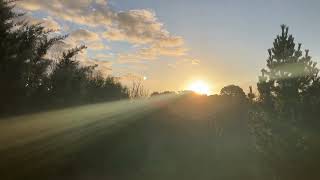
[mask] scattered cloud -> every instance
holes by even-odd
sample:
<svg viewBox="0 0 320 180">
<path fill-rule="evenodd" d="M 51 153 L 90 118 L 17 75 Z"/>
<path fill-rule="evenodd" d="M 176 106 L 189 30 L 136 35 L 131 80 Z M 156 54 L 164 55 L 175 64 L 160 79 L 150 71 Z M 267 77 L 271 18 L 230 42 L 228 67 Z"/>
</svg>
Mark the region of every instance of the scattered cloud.
<svg viewBox="0 0 320 180">
<path fill-rule="evenodd" d="M 101 72 L 102 75 L 107 76 L 111 74 L 112 72 L 112 63 L 109 61 L 102 61 L 91 59 L 90 63 L 97 65 L 96 69 L 100 72 Z"/>
<path fill-rule="evenodd" d="M 75 39 L 75 40 L 79 41 L 83 40 L 94 41 L 99 40 L 99 35 L 97 33 L 84 29 L 78 29 L 78 30 L 71 32 L 69 38 Z"/>
<path fill-rule="evenodd" d="M 191 64 L 195 65 L 199 65 L 200 64 L 200 60 L 196 59 L 191 59 Z"/>
<path fill-rule="evenodd" d="M 111 54 L 107 54 L 99 53 L 101 54 L 96 54 L 95 57 L 95 59 L 106 60 L 111 59 L 109 58 L 113 58 L 113 55 Z"/>
<path fill-rule="evenodd" d="M 172 35 L 165 29 L 163 24 L 158 20 L 154 12 L 150 10 L 143 9 L 141 10 L 129 10 L 131 11 L 117 13 L 115 17 L 116 22 L 104 33 L 104 37 L 110 40 L 117 41 L 126 41 L 131 43 L 135 45 L 144 44 L 147 46 L 139 49 L 137 51 L 130 54 L 121 54 L 119 57 L 119 62 L 123 63 L 128 62 L 138 62 L 144 60 L 153 60 L 158 58 L 161 56 L 182 56 L 186 54 L 187 50 L 184 46 L 184 41 L 182 37 Z"/>
<path fill-rule="evenodd" d="M 144 80 L 146 76 L 140 75 L 141 74 L 131 73 L 127 73 L 125 74 L 124 74 L 120 76 L 120 80 L 123 82 L 131 82 Z"/>
<path fill-rule="evenodd" d="M 175 69 L 177 66 L 177 64 L 171 63 L 170 64 L 169 62 L 168 67 Z"/>
<path fill-rule="evenodd" d="M 149 60 L 156 60 L 163 56 L 173 57 L 181 59 L 188 56 L 188 50 L 185 46 L 184 40 L 182 37 L 171 34 L 166 28 L 164 24 L 159 20 L 155 12 L 150 9 L 137 9 L 122 11 L 117 11 L 108 5 L 108 0 L 26 0 L 17 3 L 19 8 L 30 11 L 41 11 L 47 13 L 49 17 L 55 17 L 63 21 L 68 21 L 78 25 L 83 28 L 71 32 L 69 37 L 60 46 L 64 48 L 69 48 L 74 47 L 80 44 L 86 44 L 90 50 L 98 51 L 105 50 L 110 50 L 110 47 L 105 44 L 106 41 L 116 41 L 131 43 L 135 48 L 135 52 L 117 52 L 117 63 L 140 63 Z M 192 64 L 197 64 L 200 62 L 195 60 L 189 62 Z M 53 23 L 48 25 L 53 27 Z M 53 20 L 52 18 L 46 20 Z"/>
<path fill-rule="evenodd" d="M 96 4 L 106 6 L 107 4 L 107 0 L 95 0 L 95 2 Z"/>
<path fill-rule="evenodd" d="M 28 14 L 19 17 L 14 20 L 19 21 L 24 21 L 28 23 L 29 24 L 40 24 L 44 27 L 51 30 L 58 31 L 62 28 L 61 27 L 58 22 L 57 22 L 50 16 L 49 16 L 45 18 L 38 18 L 31 16 L 32 15 L 28 13 Z"/>
<path fill-rule="evenodd" d="M 169 63 L 168 66 L 169 67 L 174 69 L 178 67 L 180 65 L 198 65 L 200 64 L 200 60 L 196 59 L 197 58 L 186 57 L 178 60 L 174 63 Z"/>
<path fill-rule="evenodd" d="M 133 53 L 127 54 L 119 54 L 118 62 L 121 63 L 138 63 L 144 60 L 154 60 L 161 56 L 177 57 L 181 57 L 186 55 L 187 53 L 187 49 L 183 47 L 166 47 L 154 45 L 153 46 L 145 48 L 142 48 L 137 51 Z"/>
<path fill-rule="evenodd" d="M 93 66 L 97 65 L 96 69 L 103 75 L 106 76 L 110 75 L 112 72 L 112 62 L 104 60 L 94 58 L 90 58 L 88 55 L 87 50 L 83 50 L 77 57 L 77 58 L 83 66 L 84 65 L 89 66 Z"/>
<path fill-rule="evenodd" d="M 69 44 L 70 47 L 74 47 L 80 44 L 85 44 L 88 48 L 90 50 L 96 50 L 94 51 L 101 50 L 110 50 L 110 47 L 104 44 L 98 33 L 84 29 L 78 29 L 78 30 L 71 32 L 65 41 L 66 44 Z"/>
<path fill-rule="evenodd" d="M 88 49 L 95 50 L 110 50 L 111 48 L 100 41 L 97 41 L 93 42 L 87 43 L 87 46 L 90 48 Z"/>
<path fill-rule="evenodd" d="M 173 36 L 169 34 L 169 32 L 165 29 L 163 24 L 158 20 L 155 13 L 151 10 L 143 9 L 138 10 L 130 10 L 125 12 L 121 12 L 115 13 L 112 20 L 114 22 L 108 28 L 108 30 L 104 33 L 104 37 L 111 40 L 118 41 L 127 41 L 134 44 L 142 44 L 153 43 L 151 44 L 157 43 L 163 46 L 178 46 L 183 44 L 183 39 L 180 37 Z"/>
<path fill-rule="evenodd" d="M 91 26 L 104 25 L 111 23 L 112 16 L 113 12 L 108 10 L 107 6 L 101 6 L 102 0 L 67 0 L 69 1 L 63 0 L 26 0 L 18 3 L 18 7 L 31 11 L 43 11 L 47 12 L 51 15 L 58 17 L 64 20 L 71 21 L 75 23 L 80 24 Z M 105 5 L 108 3 L 105 1 Z"/>
</svg>

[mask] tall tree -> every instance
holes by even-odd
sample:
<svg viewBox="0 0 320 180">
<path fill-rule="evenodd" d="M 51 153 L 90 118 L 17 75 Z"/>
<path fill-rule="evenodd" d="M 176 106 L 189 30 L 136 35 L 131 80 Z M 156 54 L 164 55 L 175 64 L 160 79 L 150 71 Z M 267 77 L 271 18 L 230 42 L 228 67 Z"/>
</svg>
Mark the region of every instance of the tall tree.
<svg viewBox="0 0 320 180">
<path fill-rule="evenodd" d="M 309 88 L 316 82 L 319 81 L 318 70 L 316 63 L 312 61 L 309 55 L 309 50 L 305 50 L 304 56 L 303 54 L 300 43 L 296 46 L 293 36 L 288 34 L 289 27 L 281 24 L 281 34 L 276 37 L 272 48 L 268 50 L 269 56 L 267 60 L 267 69 L 262 69 L 262 74 L 259 78 L 258 89 L 261 95 L 261 99 L 266 104 L 286 116 L 290 116 L 291 119 L 297 120 L 301 115 L 298 110 L 301 106 L 304 96 Z"/>
<path fill-rule="evenodd" d="M 59 104 L 63 104 L 76 103 L 82 102 L 86 92 L 86 83 L 90 74 L 92 73 L 94 67 L 88 66 L 81 66 L 78 60 L 77 61 L 75 56 L 82 50 L 86 48 L 86 46 L 81 46 L 69 50 L 63 53 L 61 59 L 57 63 L 54 68 L 52 74 L 50 75 L 51 81 L 51 89 L 52 97 L 55 102 Z"/>
<path fill-rule="evenodd" d="M 40 110 L 44 108 L 48 108 L 52 106 L 69 105 L 98 102 L 128 98 L 129 91 L 125 87 L 113 77 L 103 78 L 95 68 L 98 65 L 90 66 L 86 66 L 82 64 L 76 59 L 76 55 L 86 47 L 82 46 L 71 49 L 54 58 L 48 56 L 48 52 L 53 50 L 51 47 L 56 44 L 59 49 L 58 42 L 62 43 L 66 36 L 55 36 L 52 30 L 48 30 L 40 24 L 30 24 L 25 21 L 19 21 L 19 17 L 24 14 L 18 14 L 13 10 L 15 0 L 10 1 L 0 0 L 0 101 L 0 116 L 4 113 L 10 114 L 17 112 L 33 110 Z"/>
<path fill-rule="evenodd" d="M 17 110 L 26 103 L 34 102 L 36 101 L 28 101 L 35 98 L 38 92 L 47 89 L 43 87 L 45 79 L 47 76 L 46 72 L 50 61 L 45 56 L 52 45 L 57 42 L 65 38 L 65 36 L 61 36 L 49 37 L 51 30 L 45 30 L 40 24 L 30 25 L 23 21 L 16 22 L 15 19 L 23 14 L 18 14 L 13 11 L 14 4 L 10 1 L 0 0 L 0 55 L 0 82 L 1 86 L 0 91 L 0 95 L 1 103 L 0 108 L 2 112 Z"/>
<path fill-rule="evenodd" d="M 310 98 L 315 96 L 319 86 L 319 82 L 318 69 L 315 62 L 312 61 L 307 49 L 303 55 L 301 48 L 301 43 L 296 46 L 293 36 L 288 34 L 289 27 L 281 24 L 281 34 L 275 38 L 272 49 L 268 49 L 269 56 L 267 60 L 267 68 L 262 70 L 262 74 L 259 78 L 258 86 L 260 105 L 253 108 L 250 112 L 250 116 L 252 131 L 255 136 L 257 150 L 261 153 L 264 161 L 273 173 L 273 178 L 280 179 L 285 179 L 304 178 L 312 177 L 312 173 L 306 173 L 305 167 L 311 164 L 310 161 L 306 161 L 308 153 L 306 147 L 308 147 L 308 151 L 314 150 L 313 144 L 310 144 L 307 138 L 311 129 L 305 127 L 309 127 L 310 121 L 307 121 L 305 115 L 311 111 L 305 111 L 306 104 L 309 104 Z M 304 164 L 295 163 L 303 160 Z"/>
</svg>

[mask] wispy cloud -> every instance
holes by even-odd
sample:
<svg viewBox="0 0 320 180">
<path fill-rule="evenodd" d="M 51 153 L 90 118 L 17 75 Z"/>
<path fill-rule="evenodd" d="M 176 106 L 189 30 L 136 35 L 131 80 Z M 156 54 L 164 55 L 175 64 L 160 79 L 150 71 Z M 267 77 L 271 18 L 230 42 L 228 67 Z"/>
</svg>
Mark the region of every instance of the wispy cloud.
<svg viewBox="0 0 320 180">
<path fill-rule="evenodd" d="M 80 64 L 91 66 L 99 65 L 95 68 L 97 68 L 97 70 L 101 72 L 103 76 L 107 76 L 111 74 L 112 72 L 112 62 L 111 62 L 107 60 L 102 60 L 94 58 L 89 57 L 87 54 L 87 50 L 83 50 L 83 52 L 77 56 L 77 59 L 82 63 Z"/>
<path fill-rule="evenodd" d="M 28 13 L 23 16 L 21 16 L 15 19 L 17 21 L 23 21 L 29 24 L 40 24 L 44 27 L 51 30 L 58 31 L 62 28 L 61 27 L 58 22 L 57 22 L 50 16 L 49 16 L 45 18 L 38 18 L 34 17 L 29 13 Z"/>
</svg>

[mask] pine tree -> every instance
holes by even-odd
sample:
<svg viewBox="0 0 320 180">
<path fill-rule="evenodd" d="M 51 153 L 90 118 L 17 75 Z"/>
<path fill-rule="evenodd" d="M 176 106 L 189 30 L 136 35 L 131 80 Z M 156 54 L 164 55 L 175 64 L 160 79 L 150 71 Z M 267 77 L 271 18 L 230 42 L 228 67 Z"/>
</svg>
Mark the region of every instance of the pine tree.
<svg viewBox="0 0 320 180">
<path fill-rule="evenodd" d="M 40 24 L 30 25 L 23 21 L 16 21 L 16 18 L 23 15 L 14 12 L 13 9 L 14 6 L 13 1 L 0 0 L 0 78 L 0 82 L 1 86 L 0 91 L 0 98 L 2 101 L 0 107 L 1 111 L 5 112 L 12 110 L 17 110 L 21 107 L 26 106 L 31 107 L 40 99 L 36 98 L 45 90 L 44 83 L 47 77 L 47 69 L 51 61 L 48 60 L 45 56 L 52 45 L 66 37 L 62 36 L 49 37 L 52 31 L 44 29 Z"/>
<path fill-rule="evenodd" d="M 309 87 L 319 79 L 318 74 L 318 69 L 315 62 L 312 61 L 309 55 L 309 50 L 305 50 L 305 54 L 303 55 L 300 44 L 296 47 L 293 36 L 288 34 L 289 27 L 281 24 L 281 34 L 276 37 L 272 48 L 268 50 L 269 56 L 267 60 L 267 69 L 262 69 L 262 76 L 259 77 L 258 89 L 260 93 L 262 102 L 277 111 L 283 113 L 283 115 L 290 116 L 290 118 L 295 119 L 299 118 L 298 108 L 301 108 L 301 104 L 304 95 Z"/>
<path fill-rule="evenodd" d="M 304 164 L 294 163 L 307 159 L 307 151 L 315 148 L 306 140 L 308 136 L 305 129 L 310 123 L 306 117 L 311 111 L 305 109 L 311 100 L 318 91 L 319 83 L 318 69 L 315 62 L 312 61 L 309 55 L 309 50 L 305 50 L 304 56 L 301 47 L 301 43 L 296 46 L 293 36 L 288 34 L 289 27 L 281 24 L 281 34 L 276 37 L 272 48 L 268 50 L 267 69 L 262 69 L 262 74 L 259 78 L 258 86 L 258 90 L 260 94 L 259 98 L 262 106 L 258 106 L 250 111 L 250 118 L 252 131 L 255 136 L 257 149 L 261 154 L 268 167 L 273 170 L 274 176 L 279 179 L 292 179 L 297 177 L 301 178 L 301 174 L 304 179 L 313 175 L 305 173 Z M 293 173 L 291 169 L 297 169 Z"/>
<path fill-rule="evenodd" d="M 86 83 L 89 73 L 91 73 L 94 67 L 81 67 L 80 62 L 76 60 L 75 56 L 84 49 L 87 47 L 85 46 L 81 46 L 69 50 L 63 53 L 61 59 L 57 63 L 50 77 L 52 83 L 50 88 L 51 90 L 53 102 L 54 101 L 59 104 L 68 104 L 77 102 L 81 102 L 85 92 Z"/>
</svg>

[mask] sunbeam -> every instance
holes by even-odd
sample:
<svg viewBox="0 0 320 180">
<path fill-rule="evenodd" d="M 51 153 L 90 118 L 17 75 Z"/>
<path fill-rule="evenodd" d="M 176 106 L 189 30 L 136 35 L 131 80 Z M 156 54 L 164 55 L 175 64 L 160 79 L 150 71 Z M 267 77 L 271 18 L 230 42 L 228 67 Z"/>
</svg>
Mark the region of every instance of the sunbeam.
<svg viewBox="0 0 320 180">
<path fill-rule="evenodd" d="M 106 134 L 130 123 L 141 117 L 158 109 L 159 105 L 165 105 L 179 96 L 164 95 L 155 98 L 135 100 L 126 100 L 104 103 L 74 107 L 61 110 L 39 113 L 9 118 L 0 120 L 0 130 L 1 134 L 0 139 L 0 153 L 2 162 L 14 162 L 18 160 L 30 161 L 37 160 L 43 163 L 64 157 L 81 149 L 81 147 L 86 146 Z M 32 169 L 36 167 L 28 167 Z"/>
</svg>

